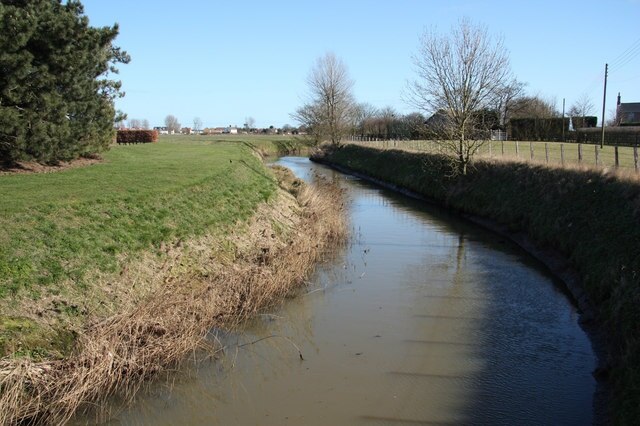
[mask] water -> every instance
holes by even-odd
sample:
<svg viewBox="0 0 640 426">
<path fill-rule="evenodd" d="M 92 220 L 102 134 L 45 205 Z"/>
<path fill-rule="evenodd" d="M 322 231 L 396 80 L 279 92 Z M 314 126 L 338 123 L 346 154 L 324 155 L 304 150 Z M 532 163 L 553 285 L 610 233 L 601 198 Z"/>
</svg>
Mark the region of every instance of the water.
<svg viewBox="0 0 640 426">
<path fill-rule="evenodd" d="M 350 198 L 349 216 L 353 228 L 351 244 L 328 263 L 321 266 L 298 298 L 287 301 L 281 309 L 258 318 L 244 334 L 221 337 L 229 347 L 224 360 L 202 364 L 169 386 L 161 385 L 111 421 L 115 424 L 266 425 L 549 424 L 591 424 L 595 382 L 591 375 L 596 360 L 588 339 L 577 323 L 576 309 L 551 276 L 523 252 L 504 240 L 442 211 L 315 165 L 302 158 L 288 157 L 279 161 L 304 179 L 312 179 L 311 168 L 341 180 Z"/>
</svg>

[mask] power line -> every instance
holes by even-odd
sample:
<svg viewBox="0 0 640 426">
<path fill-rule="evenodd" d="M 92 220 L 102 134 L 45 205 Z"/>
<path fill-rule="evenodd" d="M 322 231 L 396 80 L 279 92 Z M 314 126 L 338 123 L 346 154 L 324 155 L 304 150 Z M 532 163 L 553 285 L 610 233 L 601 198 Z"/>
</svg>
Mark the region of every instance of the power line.
<svg viewBox="0 0 640 426">
<path fill-rule="evenodd" d="M 611 65 L 611 74 L 616 73 L 622 68 L 628 64 L 640 55 L 640 39 L 635 42 L 620 55 L 616 59 Z"/>
<path fill-rule="evenodd" d="M 611 63 L 612 66 L 617 66 L 621 62 L 625 60 L 627 56 L 637 52 L 640 51 L 640 37 L 639 39 L 635 41 L 632 45 L 614 59 Z"/>
<path fill-rule="evenodd" d="M 622 68 L 626 65 L 628 64 L 639 55 L 640 55 L 640 47 L 633 56 L 628 57 L 625 61 L 619 64 L 615 67 L 613 72 L 619 71 Z"/>
</svg>

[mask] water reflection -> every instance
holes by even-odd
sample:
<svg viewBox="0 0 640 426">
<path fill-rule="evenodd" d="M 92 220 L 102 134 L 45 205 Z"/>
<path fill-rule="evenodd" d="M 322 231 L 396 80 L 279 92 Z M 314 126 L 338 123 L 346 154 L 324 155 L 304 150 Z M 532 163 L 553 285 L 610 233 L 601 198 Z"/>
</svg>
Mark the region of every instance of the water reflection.
<svg viewBox="0 0 640 426">
<path fill-rule="evenodd" d="M 173 383 L 171 391 L 159 388 L 112 422 L 119 424 L 200 424 L 272 425 L 291 424 L 590 424 L 592 416 L 591 401 L 596 385 L 590 374 L 594 366 L 594 356 L 587 338 L 577 324 L 575 309 L 538 265 L 502 239 L 435 209 L 309 163 L 306 159 L 286 158 L 280 162 L 305 179 L 312 179 L 315 171 L 340 181 L 348 191 L 353 234 L 351 245 L 331 262 L 320 267 L 313 278 L 313 284 L 279 310 L 259 317 L 243 335 L 220 336 L 230 348 L 223 362 L 206 363 Z"/>
</svg>

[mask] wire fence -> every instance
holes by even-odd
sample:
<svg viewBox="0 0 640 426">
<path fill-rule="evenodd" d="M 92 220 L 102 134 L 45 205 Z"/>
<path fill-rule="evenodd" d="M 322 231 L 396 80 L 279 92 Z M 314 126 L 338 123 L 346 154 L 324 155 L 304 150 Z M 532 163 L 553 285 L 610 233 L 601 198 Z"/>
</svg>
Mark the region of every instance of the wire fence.
<svg viewBox="0 0 640 426">
<path fill-rule="evenodd" d="M 557 166 L 582 166 L 592 168 L 601 168 L 616 169 L 622 172 L 640 173 L 639 167 L 638 146 L 628 146 L 606 145 L 602 148 L 597 144 L 568 143 L 490 140 L 483 143 L 476 154 L 476 157 L 530 162 L 538 164 L 547 164 Z M 382 149 L 399 149 L 416 152 L 438 153 L 442 152 L 442 147 L 437 141 L 427 140 L 355 140 L 358 138 L 349 138 L 348 143 Z"/>
</svg>

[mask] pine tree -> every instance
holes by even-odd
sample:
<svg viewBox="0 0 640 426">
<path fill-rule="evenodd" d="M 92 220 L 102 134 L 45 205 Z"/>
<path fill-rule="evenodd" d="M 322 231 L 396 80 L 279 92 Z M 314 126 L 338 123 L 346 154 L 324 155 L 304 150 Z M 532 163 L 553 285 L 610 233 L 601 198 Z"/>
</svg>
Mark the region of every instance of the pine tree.
<svg viewBox="0 0 640 426">
<path fill-rule="evenodd" d="M 45 163 L 54 163 L 105 150 L 113 139 L 114 99 L 122 95 L 120 82 L 109 78 L 111 74 L 117 73 L 116 64 L 129 62 L 129 55 L 112 44 L 118 33 L 118 26 L 98 28 L 91 27 L 80 2 L 72 0 L 63 5 L 60 0 L 0 0 L 0 162 L 11 163 L 21 160 L 33 160 Z"/>
</svg>

